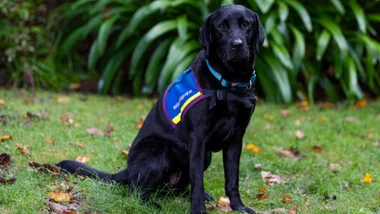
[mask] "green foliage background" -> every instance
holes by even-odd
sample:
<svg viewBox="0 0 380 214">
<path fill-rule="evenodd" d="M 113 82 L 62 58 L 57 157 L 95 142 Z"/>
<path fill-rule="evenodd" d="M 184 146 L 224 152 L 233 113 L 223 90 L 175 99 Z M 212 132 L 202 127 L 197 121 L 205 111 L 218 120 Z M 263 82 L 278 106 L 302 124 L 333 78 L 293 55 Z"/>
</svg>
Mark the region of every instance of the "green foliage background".
<svg viewBox="0 0 380 214">
<path fill-rule="evenodd" d="M 230 4 L 243 4 L 259 14 L 267 36 L 256 67 L 258 75 L 258 93 L 269 101 L 289 103 L 297 99 L 328 99 L 332 101 L 363 99 L 365 95 L 380 96 L 380 46 L 378 32 L 380 28 L 380 2 L 376 0 L 359 1 L 355 0 L 323 0 L 317 1 L 295 0 L 159 0 L 152 1 L 122 0 L 79 0 L 71 3 L 67 3 L 56 9 L 50 16 L 50 21 L 57 30 L 54 35 L 55 42 L 52 60 L 54 65 L 72 65 L 69 70 L 76 71 L 85 71 L 86 77 L 100 75 L 98 88 L 101 93 L 120 93 L 125 91 L 125 84 L 138 96 L 146 94 L 162 93 L 166 86 L 184 70 L 195 57 L 201 48 L 198 41 L 200 27 L 205 16 L 221 5 Z M 87 66 L 83 66 L 83 62 L 87 62 Z M 82 72 L 76 72 L 75 77 Z M 56 70 L 57 75 L 62 72 Z"/>
</svg>

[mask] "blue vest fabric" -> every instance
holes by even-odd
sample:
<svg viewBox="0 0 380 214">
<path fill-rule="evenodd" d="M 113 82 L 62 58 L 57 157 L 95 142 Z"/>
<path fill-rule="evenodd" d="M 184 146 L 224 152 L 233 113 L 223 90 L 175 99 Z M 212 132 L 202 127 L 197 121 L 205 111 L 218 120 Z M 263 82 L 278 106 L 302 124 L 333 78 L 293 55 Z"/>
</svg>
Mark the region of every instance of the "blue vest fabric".
<svg viewBox="0 0 380 214">
<path fill-rule="evenodd" d="M 203 92 L 198 83 L 193 72 L 190 67 L 182 73 L 176 80 L 169 85 L 164 94 L 163 101 L 163 108 L 166 116 L 174 129 L 178 123 L 182 120 L 189 108 L 198 102 L 206 97 Z"/>
</svg>

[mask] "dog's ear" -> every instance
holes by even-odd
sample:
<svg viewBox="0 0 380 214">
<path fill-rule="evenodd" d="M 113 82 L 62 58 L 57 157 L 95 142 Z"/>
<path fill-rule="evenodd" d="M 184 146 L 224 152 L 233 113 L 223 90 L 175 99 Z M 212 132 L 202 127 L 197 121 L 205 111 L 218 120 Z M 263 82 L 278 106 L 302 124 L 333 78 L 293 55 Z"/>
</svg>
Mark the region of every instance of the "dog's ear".
<svg viewBox="0 0 380 214">
<path fill-rule="evenodd" d="M 252 46 L 255 50 L 256 53 L 258 53 L 260 47 L 261 47 L 265 40 L 265 32 L 263 27 L 260 22 L 259 17 L 257 13 L 253 13 L 254 19 L 255 21 L 253 25 L 254 33 L 253 37 L 253 42 Z"/>
<path fill-rule="evenodd" d="M 211 15 L 213 14 L 209 14 L 205 19 L 203 25 L 200 30 L 200 34 L 199 39 L 201 45 L 205 50 L 206 54 L 206 58 L 209 54 L 209 52 L 212 40 L 211 29 Z"/>
</svg>

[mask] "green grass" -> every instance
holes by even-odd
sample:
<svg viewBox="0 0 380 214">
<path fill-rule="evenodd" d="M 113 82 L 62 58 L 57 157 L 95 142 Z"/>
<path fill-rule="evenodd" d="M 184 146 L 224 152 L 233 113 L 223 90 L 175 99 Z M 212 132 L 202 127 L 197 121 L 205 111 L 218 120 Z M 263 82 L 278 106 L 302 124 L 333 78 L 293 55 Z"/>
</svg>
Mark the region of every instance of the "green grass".
<svg viewBox="0 0 380 214">
<path fill-rule="evenodd" d="M 240 189 L 242 198 L 246 205 L 262 212 L 280 208 L 291 209 L 296 207 L 298 213 L 380 213 L 380 148 L 372 144 L 380 139 L 380 102 L 369 103 L 365 109 L 353 109 L 342 106 L 332 109 L 323 110 L 317 106 L 311 108 L 310 112 L 302 112 L 294 106 L 278 106 L 260 103 L 257 107 L 244 139 L 244 143 L 252 143 L 262 148 L 262 155 L 244 149 L 241 160 L 240 173 Z M 64 159 L 75 159 L 78 155 L 92 157 L 88 164 L 99 169 L 111 172 L 115 172 L 125 167 L 126 159 L 117 146 L 124 149 L 130 145 L 138 131 L 135 124 L 141 116 L 146 115 L 153 104 L 153 100 L 103 97 L 99 96 L 72 94 L 68 103 L 57 103 L 56 98 L 63 95 L 44 92 L 38 92 L 39 102 L 26 105 L 18 92 L 0 90 L 0 99 L 6 100 L 6 106 L 0 106 L 0 114 L 8 114 L 7 125 L 0 124 L 0 135 L 11 134 L 14 138 L 0 143 L 0 152 L 10 153 L 14 161 L 7 176 L 14 175 L 18 180 L 12 185 L 0 185 L 0 213 L 46 213 L 46 206 L 44 202 L 50 191 L 59 189 L 61 183 L 74 185 L 74 191 L 81 200 L 81 213 L 93 212 L 102 213 L 155 213 L 153 209 L 138 202 L 137 192 L 116 185 L 106 184 L 90 179 L 81 180 L 74 176 L 70 176 L 70 181 L 52 175 L 36 172 L 28 166 L 28 161 L 56 163 Z M 224 195 L 224 180 L 221 153 L 215 153 L 211 165 L 205 174 L 205 189 L 216 199 Z M 170 196 L 155 198 L 163 207 L 162 213 L 189 213 L 190 205 L 188 196 Z M 297 162 L 280 156 L 274 148 L 279 147 L 289 148 L 290 146 L 298 148 L 306 157 Z M 85 130 L 90 127 L 105 128 L 109 122 L 116 127 L 111 138 L 88 135 Z M 271 188 L 261 179 L 260 170 L 268 171 L 281 176 L 288 184 L 276 184 Z M 50 120 L 32 119 L 32 125 L 24 126 L 25 115 L 27 111 L 50 114 Z M 60 121 L 60 115 L 72 112 L 76 125 L 71 127 L 63 126 Z M 31 155 L 27 156 L 14 149 L 16 144 L 29 145 Z M 257 199 L 258 190 L 264 185 L 269 197 L 261 201 Z M 367 184 L 360 182 L 367 171 L 371 175 L 375 183 Z M 338 172 L 333 172 L 328 169 L 329 163 L 338 163 L 342 166 Z M 306 134 L 306 139 L 297 140 L 294 133 L 298 128 Z M 280 113 L 280 109 L 288 108 L 291 116 L 283 117 Z M 323 149 L 322 153 L 317 153 L 312 150 L 313 145 L 321 145 Z M 285 194 L 292 197 L 292 202 L 287 204 L 283 202 Z M 47 135 L 57 142 L 54 146 L 46 142 Z M 275 120 L 271 121 L 264 118 L 264 113 L 273 116 Z M 360 121 L 355 123 L 347 121 L 347 117 L 353 117 Z M 255 162 L 263 165 L 262 169 L 254 169 Z M 322 117 L 329 118 L 324 123 L 318 120 Z M 336 196 L 336 200 L 326 198 L 326 196 Z M 345 181 L 351 185 L 349 189 L 345 187 Z M 297 126 L 294 120 L 300 120 L 301 124 Z M 82 143 L 85 147 L 79 147 L 75 143 Z M 269 123 L 273 129 L 265 128 Z M 81 101 L 84 96 L 88 101 Z M 327 206 L 336 210 L 326 209 Z M 214 210 L 209 213 L 219 213 Z"/>
</svg>

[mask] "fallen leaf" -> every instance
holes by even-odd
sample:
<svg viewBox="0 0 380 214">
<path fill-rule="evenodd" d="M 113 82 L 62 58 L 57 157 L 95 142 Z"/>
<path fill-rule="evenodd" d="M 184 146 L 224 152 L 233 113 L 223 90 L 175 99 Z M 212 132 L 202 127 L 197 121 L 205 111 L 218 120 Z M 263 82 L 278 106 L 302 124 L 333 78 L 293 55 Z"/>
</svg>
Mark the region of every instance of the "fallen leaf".
<svg viewBox="0 0 380 214">
<path fill-rule="evenodd" d="M 262 186 L 259 190 L 258 192 L 260 193 L 264 192 L 265 188 L 265 186 Z"/>
<path fill-rule="evenodd" d="M 72 83 L 69 85 L 69 89 L 72 90 L 76 90 L 80 89 L 81 85 L 78 81 L 77 83 Z"/>
<path fill-rule="evenodd" d="M 380 141 L 378 141 L 372 144 L 375 145 L 373 146 L 380 147 Z"/>
<path fill-rule="evenodd" d="M 46 120 L 50 120 L 50 116 L 46 114 L 39 113 L 27 112 L 27 117 L 31 119 L 34 118 L 38 118 Z"/>
<path fill-rule="evenodd" d="M 70 126 L 74 125 L 74 115 L 71 113 L 65 113 L 67 114 L 62 114 L 60 117 L 61 123 L 65 126 Z"/>
<path fill-rule="evenodd" d="M 264 128 L 266 130 L 272 129 L 274 127 L 272 125 L 268 124 L 266 124 Z"/>
<path fill-rule="evenodd" d="M 86 163 L 91 160 L 91 158 L 84 156 L 78 156 L 75 160 L 78 162 L 82 163 Z"/>
<path fill-rule="evenodd" d="M 352 188 L 351 187 L 349 183 L 347 182 L 345 182 L 344 186 L 348 189 Z"/>
<path fill-rule="evenodd" d="M 49 198 L 46 199 L 45 202 L 47 205 L 47 213 L 67 214 L 79 214 L 80 206 L 81 205 L 79 199 L 73 197 L 70 201 L 69 203 L 61 204 L 57 203 L 53 200 Z M 44 211 L 43 213 L 45 213 Z"/>
<path fill-rule="evenodd" d="M 253 166 L 257 169 L 263 168 L 262 167 L 263 165 L 258 163 L 257 163 Z"/>
<path fill-rule="evenodd" d="M 57 97 L 56 101 L 59 103 L 68 103 L 70 100 L 70 98 L 66 96 L 59 96 L 61 97 Z"/>
<path fill-rule="evenodd" d="M 284 208 L 276 208 L 272 210 L 268 213 L 270 214 L 285 213 L 286 211 L 286 209 Z M 263 213 L 262 213 L 260 214 L 265 214 Z"/>
<path fill-rule="evenodd" d="M 12 135 L 2 135 L 4 136 L 0 136 L 0 142 L 3 142 L 7 140 L 11 140 L 12 139 Z"/>
<path fill-rule="evenodd" d="M 137 106 L 139 110 L 140 110 L 144 109 L 144 105 L 140 104 Z"/>
<path fill-rule="evenodd" d="M 109 123 L 104 132 L 104 134 L 106 137 L 111 137 L 111 132 L 114 131 L 114 126 L 110 124 Z"/>
<path fill-rule="evenodd" d="M 302 139 L 305 138 L 305 134 L 300 130 L 296 130 L 295 133 L 295 134 L 298 139 Z"/>
<path fill-rule="evenodd" d="M 230 201 L 228 197 L 227 198 L 221 197 L 220 197 L 218 201 L 218 202 L 217 206 L 218 210 L 225 211 L 232 211 L 231 207 L 230 206 Z"/>
<path fill-rule="evenodd" d="M 328 121 L 328 118 L 326 117 L 321 117 L 317 120 L 320 122 L 324 122 Z"/>
<path fill-rule="evenodd" d="M 297 208 L 292 208 L 294 209 L 288 210 L 288 214 L 296 214 L 297 212 Z"/>
<path fill-rule="evenodd" d="M 271 121 L 272 121 L 276 118 L 273 117 L 275 116 L 269 115 L 265 113 L 263 117 L 264 117 L 264 119 Z"/>
<path fill-rule="evenodd" d="M 0 154 L 0 169 L 5 171 L 10 165 L 13 161 L 9 154 L 5 153 L 1 153 L 3 154 Z"/>
<path fill-rule="evenodd" d="M 257 195 L 258 200 L 264 200 L 271 195 L 267 193 L 261 193 Z"/>
<path fill-rule="evenodd" d="M 125 150 L 121 150 L 122 153 L 126 156 L 128 156 L 129 152 L 130 151 Z"/>
<path fill-rule="evenodd" d="M 72 193 L 66 192 L 62 192 L 64 191 L 61 190 L 57 191 L 49 192 L 49 198 L 55 201 L 56 202 L 69 202 L 72 198 Z"/>
<path fill-rule="evenodd" d="M 46 143 L 47 141 L 50 145 L 51 144 L 55 145 L 56 143 L 55 139 L 54 141 L 50 139 L 52 138 L 49 136 L 46 137 Z"/>
<path fill-rule="evenodd" d="M 283 201 L 284 203 L 288 204 L 292 202 L 292 197 L 287 195 L 285 195 Z"/>
<path fill-rule="evenodd" d="M 28 145 L 24 146 L 17 144 L 16 145 L 15 150 L 19 150 L 23 152 L 24 154 L 29 156 L 30 155 L 30 151 L 27 149 L 31 146 Z"/>
<path fill-rule="evenodd" d="M 354 117 L 350 116 L 348 117 L 346 117 L 345 120 L 349 122 L 358 123 L 360 122 L 360 120 Z"/>
<path fill-rule="evenodd" d="M 135 127 L 136 128 L 140 129 L 142 126 L 144 122 L 145 118 L 144 116 L 141 116 L 139 120 L 136 122 Z"/>
<path fill-rule="evenodd" d="M 9 178 L 11 179 L 5 179 L 5 178 L 0 176 L 0 184 L 13 184 L 17 179 L 14 177 Z"/>
<path fill-rule="evenodd" d="M 271 172 L 261 171 L 261 175 L 263 180 L 270 186 L 272 187 L 273 185 L 277 183 L 277 184 L 286 183 L 280 176 L 272 174 Z"/>
<path fill-rule="evenodd" d="M 65 174 L 61 171 L 59 167 L 52 165 L 51 165 L 47 163 L 42 163 L 42 164 L 34 162 L 29 162 L 29 166 L 35 169 L 36 169 L 37 172 L 42 172 L 52 174 L 54 175 L 66 177 L 66 174 Z"/>
<path fill-rule="evenodd" d="M 361 182 L 369 184 L 373 183 L 373 180 L 370 174 L 368 173 L 366 173 L 364 177 L 361 181 Z"/>
<path fill-rule="evenodd" d="M 317 153 L 321 153 L 323 151 L 323 147 L 319 145 L 314 146 L 312 147 L 313 151 Z"/>
<path fill-rule="evenodd" d="M 294 122 L 296 126 L 300 126 L 301 125 L 301 121 L 299 120 L 295 120 Z"/>
<path fill-rule="evenodd" d="M 330 169 L 328 170 L 335 171 L 339 171 L 341 166 L 339 163 L 330 163 L 328 168 Z"/>
<path fill-rule="evenodd" d="M 306 157 L 302 154 L 296 149 L 292 147 L 289 148 L 289 150 L 284 149 L 281 147 L 280 147 L 276 149 L 281 155 L 287 158 L 297 161 L 300 159 Z"/>
<path fill-rule="evenodd" d="M 6 105 L 6 102 L 4 100 L 0 99 L 0 106 Z"/>
<path fill-rule="evenodd" d="M 250 150 L 255 152 L 259 154 L 260 154 L 262 153 L 262 149 L 259 147 L 253 144 L 247 144 L 246 147 L 247 150 Z"/>
<path fill-rule="evenodd" d="M 280 111 L 281 115 L 284 117 L 288 117 L 290 113 L 289 114 L 289 110 L 284 109 Z"/>
<path fill-rule="evenodd" d="M 24 126 L 28 126 L 32 124 L 31 120 L 29 119 L 31 118 L 25 118 L 24 121 Z"/>
<path fill-rule="evenodd" d="M 361 108 L 362 109 L 366 107 L 367 103 L 367 101 L 365 100 L 360 100 L 355 102 L 354 107 Z"/>
<path fill-rule="evenodd" d="M 93 127 L 89 128 L 86 129 L 86 130 L 88 134 L 93 135 L 105 136 L 104 135 L 104 134 L 100 129 Z"/>
<path fill-rule="evenodd" d="M 337 208 L 336 207 L 332 205 L 326 205 L 328 204 L 324 205 L 325 210 L 331 211 L 335 211 Z"/>
<path fill-rule="evenodd" d="M 323 102 L 322 105 L 324 108 L 329 108 L 330 109 L 334 107 L 336 105 L 334 103 L 328 102 Z"/>
<path fill-rule="evenodd" d="M 303 111 L 305 112 L 309 112 L 310 110 L 308 101 L 302 101 L 302 102 L 298 104 L 298 108 Z"/>
</svg>

